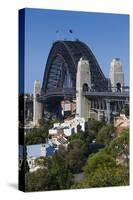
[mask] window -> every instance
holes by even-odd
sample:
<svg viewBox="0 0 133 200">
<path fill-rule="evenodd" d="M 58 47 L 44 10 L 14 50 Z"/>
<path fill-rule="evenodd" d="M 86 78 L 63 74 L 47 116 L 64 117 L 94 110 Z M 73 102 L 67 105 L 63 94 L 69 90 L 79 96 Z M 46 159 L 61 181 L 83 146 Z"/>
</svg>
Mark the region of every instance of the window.
<svg viewBox="0 0 133 200">
<path fill-rule="evenodd" d="M 84 83 L 83 86 L 83 92 L 89 91 L 89 89 L 88 84 Z"/>
</svg>

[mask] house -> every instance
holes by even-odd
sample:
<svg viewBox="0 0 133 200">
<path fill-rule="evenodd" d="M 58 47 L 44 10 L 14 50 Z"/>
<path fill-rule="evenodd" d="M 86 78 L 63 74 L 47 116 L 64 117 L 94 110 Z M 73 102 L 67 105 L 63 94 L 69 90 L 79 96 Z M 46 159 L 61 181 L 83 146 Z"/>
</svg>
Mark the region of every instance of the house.
<svg viewBox="0 0 133 200">
<path fill-rule="evenodd" d="M 80 130 L 84 132 L 85 130 L 85 119 L 83 118 L 81 118 L 77 116 L 73 119 L 69 120 L 65 120 L 64 123 L 54 123 L 53 128 L 49 130 L 49 134 L 50 136 L 57 135 L 60 129 L 61 130 L 62 130 L 65 136 L 68 137 L 72 135 L 74 133 L 78 133 L 79 130 L 80 132 Z"/>
<path fill-rule="evenodd" d="M 57 151 L 60 144 L 61 145 L 62 145 L 67 148 L 68 142 L 68 136 L 69 138 L 72 134 L 76 133 L 75 134 L 82 130 L 83 131 L 85 131 L 85 119 L 83 118 L 81 118 L 77 116 L 73 119 L 69 120 L 65 120 L 64 123 L 54 123 L 53 128 L 49 129 L 49 133 L 50 141 L 57 146 Z"/>
<path fill-rule="evenodd" d="M 30 169 L 30 173 L 31 172 L 35 171 L 41 167 L 37 165 L 35 161 L 37 158 L 50 156 L 54 155 L 54 154 L 56 151 L 55 147 L 51 142 L 47 142 L 49 143 L 43 144 L 27 145 L 27 161 Z"/>
</svg>

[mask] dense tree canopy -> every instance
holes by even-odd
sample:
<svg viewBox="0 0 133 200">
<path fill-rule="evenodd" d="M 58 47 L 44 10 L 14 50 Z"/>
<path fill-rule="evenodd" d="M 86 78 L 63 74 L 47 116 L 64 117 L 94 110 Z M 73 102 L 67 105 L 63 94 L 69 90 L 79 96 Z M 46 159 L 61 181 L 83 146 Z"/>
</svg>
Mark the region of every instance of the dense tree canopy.
<svg viewBox="0 0 133 200">
<path fill-rule="evenodd" d="M 40 127 L 39 128 L 37 127 L 33 128 L 29 134 L 28 132 L 25 136 L 25 144 L 29 145 L 34 144 L 45 143 L 47 138 L 48 138 L 48 133 L 50 128 L 52 128 L 53 124 L 56 121 L 46 121 L 43 119 L 41 119 L 39 123 L 40 123 Z"/>
<path fill-rule="evenodd" d="M 26 191 L 36 191 L 51 190 L 66 189 L 70 188 L 73 182 L 73 178 L 71 173 L 69 169 L 67 168 L 66 164 L 63 158 L 57 155 L 55 155 L 51 158 L 44 158 L 40 161 L 42 161 L 40 165 L 44 167 L 42 168 L 41 168 L 34 172 L 26 174 Z"/>
<path fill-rule="evenodd" d="M 94 140 L 95 140 L 97 136 L 99 131 L 105 124 L 105 122 L 103 121 L 98 121 L 94 119 L 89 119 L 87 123 L 86 122 L 86 127 L 85 136 L 87 137 L 88 143 L 90 143 Z"/>
<path fill-rule="evenodd" d="M 127 116 L 129 116 L 129 105 L 127 105 L 119 112 L 126 115 Z"/>
<path fill-rule="evenodd" d="M 45 170 L 39 169 L 36 171 L 31 173 L 27 173 L 25 177 L 25 187 L 27 192 L 36 191 L 48 190 L 49 188 L 49 184 L 50 180 L 48 172 L 45 168 Z"/>
<path fill-rule="evenodd" d="M 128 168 L 124 166 L 120 165 L 117 164 L 115 159 L 110 155 L 105 152 L 106 151 L 101 150 L 101 151 L 91 156 L 88 160 L 84 168 L 84 179 L 78 184 L 73 186 L 78 188 L 97 187 L 116 186 L 124 185 L 128 185 L 129 183 L 129 177 Z"/>
<path fill-rule="evenodd" d="M 36 144 L 45 143 L 46 139 L 48 135 L 47 134 L 47 130 L 43 128 L 34 128 L 31 132 L 26 134 L 25 137 L 25 144 L 28 145 Z"/>
<path fill-rule="evenodd" d="M 88 151 L 88 147 L 87 147 L 86 143 L 85 143 L 80 139 L 75 139 L 71 141 L 68 146 L 68 149 L 66 157 L 66 161 L 68 165 L 68 166 L 72 173 L 78 173 L 82 171 L 83 164 L 85 163 L 85 159 L 87 155 Z"/>
<path fill-rule="evenodd" d="M 121 133 L 119 137 L 117 137 L 110 141 L 109 145 L 104 149 L 99 151 L 98 153 L 93 154 L 89 156 L 87 161 L 84 167 L 84 177 L 82 181 L 78 184 L 73 185 L 72 187 L 75 188 L 99 187 L 111 186 L 115 186 L 128 185 L 129 183 L 129 129 L 126 129 Z M 106 136 L 104 141 L 106 141 Z"/>
<path fill-rule="evenodd" d="M 106 149 L 107 152 L 111 154 L 114 158 L 121 160 L 123 160 L 123 161 L 127 166 L 129 163 L 129 129 L 127 129 L 125 130 L 121 133 L 119 137 L 115 138 L 109 145 Z"/>
<path fill-rule="evenodd" d="M 101 143 L 107 145 L 109 144 L 111 140 L 115 137 L 115 131 L 113 125 L 104 125 L 99 131 L 97 135 L 96 140 L 97 143 Z"/>
<path fill-rule="evenodd" d="M 54 156 L 45 158 L 43 157 L 36 160 L 36 163 L 42 167 L 38 170 L 32 173 L 28 172 L 26 174 L 26 190 L 29 191 L 54 190 L 61 189 L 78 188 L 99 187 L 114 186 L 129 185 L 129 131 L 128 129 L 122 132 L 119 137 L 116 137 L 114 127 L 110 125 L 105 124 L 105 122 L 101 122 L 94 120 L 89 120 L 86 124 L 86 131 L 82 133 L 81 129 L 77 134 L 73 134 L 68 140 L 67 150 L 64 146 L 60 146 L 58 151 L 56 152 Z M 54 125 L 48 122 L 40 121 L 42 127 L 33 129 L 33 131 L 29 134 L 27 134 L 25 139 L 27 144 L 44 143 L 48 135 L 48 129 Z M 93 141 L 94 139 L 96 144 L 100 143 L 106 146 L 104 149 L 100 150 L 96 153 L 90 154 L 88 147 Z M 75 183 L 72 175 L 83 172 L 84 175 L 82 179 L 79 183 Z M 123 158 L 124 158 L 124 162 L 121 162 Z"/>
</svg>

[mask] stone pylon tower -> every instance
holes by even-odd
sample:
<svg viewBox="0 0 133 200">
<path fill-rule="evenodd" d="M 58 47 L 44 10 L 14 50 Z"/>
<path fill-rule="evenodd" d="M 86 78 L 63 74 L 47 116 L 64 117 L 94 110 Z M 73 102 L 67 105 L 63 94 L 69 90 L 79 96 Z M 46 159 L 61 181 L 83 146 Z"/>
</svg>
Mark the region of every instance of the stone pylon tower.
<svg viewBox="0 0 133 200">
<path fill-rule="evenodd" d="M 111 61 L 110 68 L 109 77 L 111 84 L 112 90 L 113 92 L 118 91 L 122 91 L 124 86 L 124 74 L 122 68 L 122 64 L 119 58 L 115 58 Z"/>
<path fill-rule="evenodd" d="M 40 93 L 40 82 L 37 80 L 35 80 L 34 84 L 33 99 L 33 122 L 35 126 L 37 126 L 40 124 L 38 123 L 39 119 L 43 118 L 42 117 L 42 103 L 38 102 L 37 99 L 37 95 L 41 94 Z"/>
<path fill-rule="evenodd" d="M 83 91 L 88 91 L 91 86 L 91 80 L 90 69 L 89 62 L 86 58 L 82 57 L 82 59 L 81 57 L 78 63 L 77 71 L 76 82 L 76 112 L 79 117 L 81 117 L 85 118 L 86 122 L 88 120 L 89 116 L 90 107 L 90 103 L 86 97 L 82 95 Z"/>
</svg>

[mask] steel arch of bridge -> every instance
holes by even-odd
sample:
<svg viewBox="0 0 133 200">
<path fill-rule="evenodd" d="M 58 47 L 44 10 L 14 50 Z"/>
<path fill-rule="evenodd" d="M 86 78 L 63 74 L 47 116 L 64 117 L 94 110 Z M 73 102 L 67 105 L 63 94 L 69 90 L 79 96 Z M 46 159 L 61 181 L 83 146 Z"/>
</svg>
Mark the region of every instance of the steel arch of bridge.
<svg viewBox="0 0 133 200">
<path fill-rule="evenodd" d="M 82 56 L 89 60 L 91 77 L 91 84 L 95 89 L 95 91 L 99 91 L 103 90 L 103 87 L 106 92 L 107 90 L 108 85 L 108 81 L 105 77 L 94 55 L 88 46 L 84 43 L 78 40 L 76 41 L 56 41 L 53 45 L 51 49 L 48 57 L 44 74 L 41 92 L 41 94 L 46 96 L 53 93 L 56 97 L 56 91 L 60 90 L 60 94 L 63 91 L 62 95 L 63 93 L 65 96 L 65 86 L 68 93 L 69 87 L 72 91 L 74 90 L 76 95 L 76 75 L 78 62 Z M 67 79 L 66 81 L 68 85 L 64 86 L 65 78 Z"/>
</svg>

